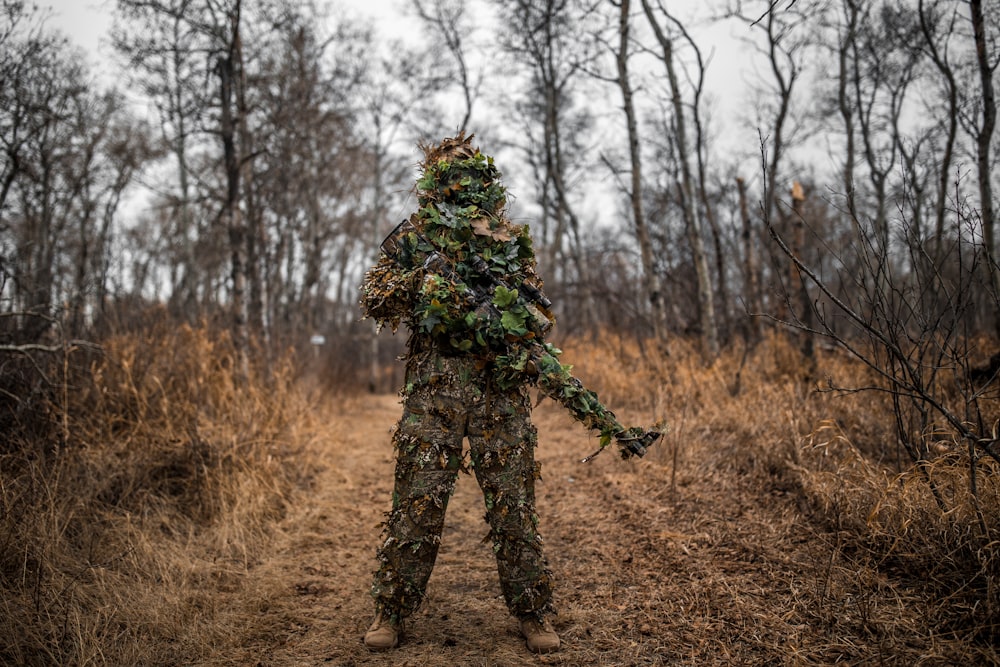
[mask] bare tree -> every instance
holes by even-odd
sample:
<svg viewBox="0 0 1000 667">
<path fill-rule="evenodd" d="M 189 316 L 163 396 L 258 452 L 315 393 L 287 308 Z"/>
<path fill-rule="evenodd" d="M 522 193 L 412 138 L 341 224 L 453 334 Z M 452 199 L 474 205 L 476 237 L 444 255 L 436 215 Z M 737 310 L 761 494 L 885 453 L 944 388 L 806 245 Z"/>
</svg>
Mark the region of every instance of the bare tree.
<svg viewBox="0 0 1000 667">
<path fill-rule="evenodd" d="M 380 242 L 399 220 L 389 217 L 412 182 L 411 162 L 394 153 L 400 143 L 404 143 L 408 155 L 415 143 L 439 140 L 444 133 L 454 131 L 443 126 L 443 115 L 435 101 L 436 97 L 451 84 L 448 73 L 440 69 L 433 49 L 416 49 L 394 42 L 389 44 L 384 54 L 372 59 L 358 88 L 362 115 L 371 125 L 365 144 L 370 169 L 364 176 L 369 182 L 371 214 L 361 229 L 360 239 L 366 264 L 370 265 L 378 255 Z M 373 323 L 368 331 L 369 341 L 368 388 L 373 392 L 386 389 L 381 385 L 382 347 L 377 328 Z"/>
<path fill-rule="evenodd" d="M 684 105 L 675 63 L 675 43 L 661 25 L 648 0 L 642 0 L 642 6 L 661 50 L 659 57 L 666 71 L 673 114 L 673 140 L 676 145 L 681 177 L 678 187 L 682 212 L 692 253 L 697 281 L 699 315 L 704 357 L 712 361 L 719 353 L 718 328 L 716 322 L 714 295 L 705 248 L 701 213 L 707 209 L 707 201 L 704 188 L 704 171 L 699 158 L 697 174 L 691 164 L 687 120 L 688 112 Z M 658 0 L 657 5 L 659 12 L 690 44 L 694 43 L 679 21 Z M 699 76 L 703 76 L 704 68 L 698 53 Z M 693 151 L 699 156 L 703 149 L 699 141 Z"/>
<path fill-rule="evenodd" d="M 769 218 L 773 216 L 778 198 L 777 183 L 780 168 L 785 158 L 787 124 L 791 108 L 793 91 L 802 73 L 801 55 L 804 44 L 795 34 L 796 22 L 786 21 L 784 14 L 780 20 L 773 12 L 768 12 L 762 19 L 761 23 L 766 39 L 764 47 L 772 75 L 777 107 L 774 113 L 768 136 L 769 150 L 764 201 L 765 216 Z M 795 17 L 798 23 L 802 21 L 802 17 Z"/>
<path fill-rule="evenodd" d="M 931 8 L 926 8 L 924 0 L 918 0 L 918 15 L 925 46 L 931 59 L 941 76 L 947 105 L 943 119 L 947 128 L 943 149 L 939 159 L 938 185 L 935 200 L 935 227 L 933 256 L 936 261 L 941 261 L 943 251 L 946 209 L 952 175 L 951 171 L 954 155 L 958 124 L 958 83 L 950 60 L 949 45 L 954 25 L 954 17 L 948 20 L 948 24 L 942 28 L 940 15 Z"/>
<path fill-rule="evenodd" d="M 838 73 L 837 105 L 844 127 L 845 142 L 842 175 L 842 187 L 848 210 L 851 215 L 856 214 L 855 185 L 856 152 L 855 141 L 855 110 L 851 100 L 850 85 L 853 68 L 851 67 L 852 57 L 856 48 L 856 39 L 861 9 L 858 0 L 842 0 L 841 7 L 843 14 L 842 24 L 838 25 L 837 54 Z"/>
<path fill-rule="evenodd" d="M 617 82 L 622 98 L 626 123 L 630 172 L 629 198 L 635 232 L 640 248 L 641 263 L 646 284 L 646 293 L 651 309 L 654 337 L 662 344 L 666 344 L 666 315 L 660 277 L 655 266 L 653 249 L 644 209 L 641 150 L 639 133 L 629 67 L 631 24 L 629 0 L 621 0 L 617 4 L 618 10 L 618 41 L 614 51 L 617 75 Z"/>
<path fill-rule="evenodd" d="M 749 343 L 754 344 L 761 338 L 761 329 L 760 325 L 763 308 L 760 290 L 759 260 L 755 241 L 757 237 L 750 214 L 745 181 L 737 176 L 736 182 L 738 194 L 738 205 L 741 224 L 741 232 L 740 237 L 743 250 L 743 266 L 745 305 L 749 319 Z"/>
<path fill-rule="evenodd" d="M 0 87 L 0 108 L 3 114 L 0 136 L 1 147 L 4 159 L 0 165 L 0 214 L 4 211 L 12 186 L 23 169 L 23 153 L 27 144 L 41 129 L 39 121 L 45 118 L 37 113 L 42 109 L 33 84 L 34 70 L 45 58 L 49 58 L 64 42 L 42 32 L 40 18 L 22 3 L 4 0 L 2 7 L 3 20 L 0 24 L 0 79 L 6 84 Z"/>
<path fill-rule="evenodd" d="M 219 218 L 228 235 L 231 266 L 230 306 L 235 345 L 239 361 L 239 373 L 245 380 L 249 375 L 246 286 L 247 257 L 247 228 L 240 206 L 240 180 L 243 171 L 241 164 L 247 157 L 241 154 L 237 139 L 237 127 L 240 123 L 234 98 L 242 96 L 241 85 L 246 79 L 242 76 L 243 64 L 241 38 L 241 0 L 235 0 L 227 7 L 216 26 L 218 39 L 225 45 L 216 56 L 215 71 L 219 81 L 219 136 L 222 141 L 225 177 L 225 192 Z"/>
<path fill-rule="evenodd" d="M 729 14 L 746 22 L 759 37 L 750 41 L 754 50 L 763 57 L 769 76 L 761 75 L 756 82 L 755 100 L 757 107 L 763 174 L 759 211 L 763 219 L 781 227 L 787 236 L 789 230 L 783 228 L 794 224 L 794 213 L 787 207 L 779 207 L 784 192 L 788 191 L 782 184 L 792 185 L 787 171 L 797 132 L 806 126 L 808 115 L 802 108 L 805 98 L 800 93 L 800 84 L 804 77 L 807 60 L 815 37 L 814 33 L 823 23 L 819 20 L 820 3 L 808 0 L 790 5 L 780 11 L 774 11 L 775 5 L 766 1 L 764 11 L 759 10 L 760 2 L 752 3 L 753 7 L 744 7 L 740 1 Z M 777 287 L 787 295 L 788 287 L 784 272 L 777 265 L 769 273 Z"/>
<path fill-rule="evenodd" d="M 968 452 L 971 493 L 977 495 L 976 483 L 979 457 L 986 456 L 1000 462 L 993 423 L 986 413 L 986 385 L 997 377 L 994 369 L 983 376 L 970 367 L 968 313 L 974 307 L 973 284 L 984 254 L 980 245 L 964 241 L 960 254 L 970 258 L 972 265 L 950 289 L 946 299 L 926 299 L 933 294 L 926 288 L 929 282 L 938 282 L 933 266 L 927 273 L 909 276 L 894 265 L 886 248 L 873 243 L 873 235 L 858 227 L 854 251 L 865 248 L 856 258 L 838 254 L 833 259 L 849 273 L 854 292 L 846 299 L 814 267 L 797 255 L 773 225 L 768 225 L 770 234 L 797 272 L 814 285 L 820 295 L 809 307 L 813 310 L 809 320 L 796 311 L 794 324 L 808 333 L 821 335 L 868 366 L 880 380 L 868 387 L 840 387 L 831 382 L 831 389 L 843 391 L 872 391 L 888 393 L 893 402 L 898 443 L 923 475 L 942 512 L 949 512 L 950 497 L 940 492 L 928 470 L 932 446 L 950 442 Z M 956 213 L 960 226 L 971 226 L 974 212 L 966 208 Z M 979 515 L 979 526 L 985 539 L 996 530 Z"/>
<path fill-rule="evenodd" d="M 910 88 L 915 76 L 920 58 L 919 53 L 908 46 L 917 40 L 919 32 L 911 12 L 888 4 L 884 4 L 861 16 L 861 27 L 855 31 L 852 59 L 853 69 L 852 84 L 858 131 L 872 189 L 871 213 L 879 243 L 889 246 L 888 222 L 890 189 L 893 185 L 892 178 L 898 170 L 901 142 L 895 128 L 899 128 Z"/>
<path fill-rule="evenodd" d="M 327 333 L 356 308 L 353 295 L 333 313 L 329 303 L 352 264 L 342 256 L 354 253 L 372 241 L 360 228 L 360 221 L 370 219 L 371 152 L 356 128 L 360 121 L 365 87 L 373 76 L 362 55 L 373 47 L 368 32 L 347 23 L 338 24 L 329 33 L 319 28 L 324 22 L 297 3 L 286 3 L 281 12 L 269 19 L 272 43 L 260 51 L 258 70 L 253 78 L 255 103 L 260 109 L 251 132 L 258 145 L 253 179 L 265 227 L 261 253 L 267 335 L 275 349 L 304 346 L 312 334 Z"/>
<path fill-rule="evenodd" d="M 418 15 L 429 29 L 431 39 L 440 38 L 453 61 L 455 75 L 464 103 L 464 114 L 457 128 L 457 132 L 466 132 L 483 79 L 482 73 L 475 73 L 470 70 L 466 41 L 474 29 L 467 19 L 466 11 L 467 3 L 462 0 L 411 0 Z"/>
<path fill-rule="evenodd" d="M 536 239 L 545 243 L 546 265 L 556 280 L 547 282 L 551 290 L 567 294 L 574 306 L 571 312 L 584 328 L 593 327 L 598 321 L 581 233 L 582 224 L 574 204 L 574 180 L 586 167 L 585 149 L 577 139 L 585 135 L 592 119 L 588 106 L 579 104 L 578 92 L 582 77 L 595 55 L 581 37 L 587 10 L 568 0 L 498 2 L 502 21 L 514 28 L 502 40 L 504 47 L 526 71 L 528 82 L 515 108 L 524 131 L 515 141 L 524 151 L 535 175 L 536 197 L 541 210 L 539 225 L 541 232 Z"/>
<path fill-rule="evenodd" d="M 113 223 L 125 191 L 132 183 L 137 173 L 155 154 L 144 129 L 125 114 L 122 96 L 113 90 L 101 94 L 85 93 L 78 98 L 68 119 L 70 130 L 77 141 L 72 159 L 65 162 L 72 175 L 68 178 L 64 198 L 75 219 L 75 240 L 64 247 L 65 261 L 74 263 L 72 286 L 68 284 L 68 334 L 81 336 L 95 314 L 104 313 L 108 291 L 108 270 L 112 255 Z"/>
<path fill-rule="evenodd" d="M 980 204 L 980 212 L 986 268 L 994 295 L 1000 295 L 1000 269 L 997 265 L 996 228 L 992 184 L 993 167 L 990 154 L 996 123 L 997 112 L 993 78 L 1000 60 L 996 47 L 997 35 L 987 35 L 988 25 L 984 17 L 983 0 L 969 0 L 977 67 L 981 89 L 981 118 L 976 135 L 977 176 Z M 994 329 L 1000 335 L 1000 312 L 994 315 Z"/>
<path fill-rule="evenodd" d="M 49 330 L 55 304 L 69 297 L 70 287 L 64 283 L 65 277 L 74 275 L 76 263 L 69 259 L 70 225 L 79 213 L 85 219 L 78 222 L 77 234 L 88 234 L 91 228 L 90 211 L 79 209 L 81 192 L 93 178 L 93 158 L 97 143 L 80 134 L 94 118 L 86 115 L 91 97 L 85 82 L 86 75 L 78 58 L 65 52 L 61 39 L 39 33 L 29 38 L 29 43 L 14 47 L 24 55 L 7 86 L 12 103 L 5 115 L 5 147 L 12 164 L 6 168 L 5 225 L 12 226 L 13 254 L 6 269 L 13 280 L 15 309 L 44 316 L 21 320 L 22 334 L 33 340 Z"/>
<path fill-rule="evenodd" d="M 108 93 L 103 96 L 98 112 L 107 131 L 103 144 L 104 161 L 103 178 L 97 204 L 99 228 L 93 241 L 94 249 L 91 272 L 93 276 L 95 311 L 102 316 L 107 316 L 110 297 L 120 298 L 125 292 L 125 280 L 120 266 L 116 266 L 113 274 L 112 266 L 116 259 L 115 247 L 123 233 L 116 224 L 120 217 L 120 207 L 127 189 L 134 185 L 145 167 L 162 156 L 162 148 L 155 142 L 148 126 L 120 113 L 126 107 L 118 93 Z"/>
<path fill-rule="evenodd" d="M 211 44 L 209 7 L 206 0 L 117 0 L 116 22 L 112 35 L 114 45 L 126 65 L 125 70 L 131 81 L 156 108 L 164 142 L 169 145 L 176 163 L 176 182 L 157 188 L 160 198 L 172 209 L 174 225 L 170 232 L 173 260 L 169 264 L 171 279 L 170 301 L 177 313 L 189 318 L 196 317 L 199 308 L 198 301 L 211 291 L 198 284 L 208 278 L 200 268 L 205 258 L 199 257 L 200 239 L 205 237 L 208 222 L 199 201 L 198 186 L 209 180 L 209 176 L 195 167 L 212 165 L 205 157 L 206 114 L 217 91 L 207 85 L 207 74 L 213 70 L 212 56 L 219 46 Z"/>
<path fill-rule="evenodd" d="M 81 55 L 59 36 L 45 29 L 43 18 L 19 3 L 5 4 L 2 11 L 10 22 L 9 31 L 0 33 L 0 66 L 6 78 L 0 94 L 0 143 L 5 154 L 0 217 L 3 245 L 0 260 L 0 292 L 4 297 L 2 311 L 29 313 L 14 329 L 17 336 L 33 341 L 48 333 L 56 321 L 67 335 L 81 335 L 104 306 L 113 219 L 123 193 L 151 152 L 142 130 L 127 116 L 117 92 L 95 92 Z M 128 136 L 134 141 L 126 157 L 120 153 L 120 136 Z M 19 318 L 7 317 L 4 325 L 16 324 Z M 62 308 L 64 317 L 56 319 Z"/>
</svg>

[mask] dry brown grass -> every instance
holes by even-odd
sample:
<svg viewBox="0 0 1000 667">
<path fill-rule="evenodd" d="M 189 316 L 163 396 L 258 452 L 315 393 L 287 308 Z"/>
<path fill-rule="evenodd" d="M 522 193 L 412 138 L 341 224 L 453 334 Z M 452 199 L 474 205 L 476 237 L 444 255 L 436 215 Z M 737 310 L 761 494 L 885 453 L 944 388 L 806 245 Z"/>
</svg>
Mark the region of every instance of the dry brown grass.
<svg viewBox="0 0 1000 667">
<path fill-rule="evenodd" d="M 218 584 L 237 580 L 258 559 L 269 528 L 283 515 L 305 469 L 300 457 L 304 448 L 303 424 L 311 423 L 304 403 L 292 387 L 289 367 L 244 383 L 234 381 L 232 349 L 224 334 L 164 323 L 145 336 L 123 335 L 104 340 L 104 355 L 89 358 L 82 352 L 70 353 L 63 368 L 69 391 L 42 391 L 33 399 L 47 404 L 36 412 L 51 423 L 13 432 L 3 455 L 0 494 L 0 574 L 4 623 L 0 623 L 0 662 L 8 664 L 164 664 L 192 662 L 203 656 L 207 639 L 198 626 L 218 605 Z"/>
<path fill-rule="evenodd" d="M 845 432 L 831 424 L 822 424 L 806 438 L 801 465 L 796 467 L 802 486 L 802 495 L 832 546 L 825 595 L 842 604 L 853 598 L 857 601 L 856 622 L 867 628 L 873 625 L 894 626 L 896 632 L 922 638 L 940 637 L 969 645 L 970 654 L 988 662 L 998 659 L 995 650 L 1000 634 L 1000 556 L 998 552 L 1000 515 L 1000 469 L 988 458 L 977 462 L 977 494 L 971 494 L 969 458 L 959 450 L 947 452 L 922 467 L 914 467 L 897 474 L 878 467 L 859 451 Z M 912 613 L 895 619 L 897 605 L 878 598 L 887 591 Z M 976 654 L 977 647 L 984 650 L 982 657 Z"/>
<path fill-rule="evenodd" d="M 900 664 L 997 664 L 1000 615 L 1000 470 L 988 457 L 978 460 L 976 496 L 970 492 L 970 466 L 966 446 L 949 440 L 946 429 L 929 434 L 938 457 L 922 468 L 915 467 L 897 445 L 889 397 L 872 392 L 845 395 L 824 391 L 829 378 L 842 387 L 872 386 L 874 379 L 864 367 L 838 352 L 820 351 L 811 380 L 795 348 L 775 336 L 751 352 L 744 363 L 742 349 L 730 350 L 707 368 L 694 349 L 675 343 L 670 356 L 651 364 L 636 343 L 615 339 L 599 347 L 618 351 L 625 363 L 616 367 L 595 353 L 566 344 L 567 357 L 581 360 L 595 385 L 611 388 L 611 404 L 631 403 L 671 421 L 669 436 L 649 461 L 663 467 L 657 478 L 668 482 L 668 498 L 682 504 L 693 485 L 705 486 L 738 502 L 748 496 L 765 505 L 776 503 L 782 517 L 793 510 L 798 516 L 793 529 L 781 536 L 782 522 L 757 524 L 755 532 L 774 534 L 768 548 L 810 560 L 785 607 L 754 612 L 758 623 L 779 628 L 792 617 L 824 638 L 811 650 L 774 649 L 784 664 L 824 664 L 835 661 Z M 996 398 L 982 401 L 985 414 L 997 414 Z M 786 627 L 782 638 L 796 634 Z M 641 383 L 629 388 L 629 377 Z"/>
<path fill-rule="evenodd" d="M 563 342 L 564 360 L 629 424 L 667 418 L 669 434 L 644 460 L 623 463 L 608 452 L 585 466 L 578 460 L 596 444 L 551 401 L 536 409 L 543 477 L 539 492 L 540 525 L 557 579 L 557 628 L 565 641 L 563 652 L 543 657 L 527 655 L 501 602 L 476 483 L 463 475 L 452 504 L 427 603 L 408 624 L 405 644 L 389 655 L 369 654 L 359 642 L 372 610 L 367 594 L 382 515 L 391 494 L 392 457 L 388 433 L 400 410 L 394 395 L 330 394 L 306 400 L 288 367 L 244 384 L 233 382 L 228 342 L 202 330 L 162 328 L 145 336 L 108 340 L 106 356 L 77 377 L 64 405 L 58 395 L 19 425 L 24 441 L 4 450 L 0 566 L 5 622 L 0 625 L 0 662 L 32 664 L 373 665 L 653 665 L 999 664 L 996 526 L 1000 525 L 1000 471 L 980 460 L 977 499 L 969 495 L 969 460 L 961 448 L 938 445 L 925 473 L 897 463 L 893 420 L 885 397 L 867 394 L 840 396 L 816 390 L 827 375 L 844 386 L 869 384 L 865 371 L 838 353 L 821 353 L 811 380 L 794 348 L 776 337 L 749 351 L 731 349 L 709 367 L 684 342 L 674 341 L 666 358 L 625 337 Z M 928 477 L 937 485 L 945 512 L 929 490 Z M 44 416 L 49 426 L 27 429 Z"/>
</svg>

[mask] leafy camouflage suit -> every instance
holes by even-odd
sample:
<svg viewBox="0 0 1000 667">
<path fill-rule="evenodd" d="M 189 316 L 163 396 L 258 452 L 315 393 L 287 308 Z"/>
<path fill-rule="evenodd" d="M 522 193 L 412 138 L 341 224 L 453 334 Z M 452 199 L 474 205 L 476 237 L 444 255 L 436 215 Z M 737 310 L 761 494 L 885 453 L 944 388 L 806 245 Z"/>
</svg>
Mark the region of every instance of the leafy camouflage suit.
<svg viewBox="0 0 1000 667">
<path fill-rule="evenodd" d="M 378 612 L 398 622 L 419 607 L 435 561 L 448 502 L 464 464 L 462 441 L 469 438 L 471 465 L 482 490 L 503 593 L 509 609 L 516 617 L 541 619 L 552 611 L 552 576 L 543 557 L 535 507 L 534 484 L 540 469 L 534 458 L 537 433 L 531 422 L 528 388 L 532 383 L 564 405 L 582 422 L 601 433 L 603 444 L 626 433 L 645 433 L 640 429 L 627 429 L 556 360 L 559 350 L 541 341 L 547 324 L 521 294 L 541 285 L 534 272 L 535 259 L 527 229 L 510 223 L 505 214 L 506 195 L 493 161 L 471 146 L 470 139 L 460 136 L 426 150 L 422 176 L 416 185 L 420 209 L 408 220 L 414 231 L 401 236 L 408 261 L 383 255 L 365 276 L 361 305 L 366 315 L 395 330 L 402 322 L 410 328 L 402 416 L 392 436 L 396 454 L 395 486 L 372 590 Z M 492 302 L 488 313 L 469 301 L 469 287 L 486 289 Z M 436 252 L 449 259 L 446 269 L 429 269 L 425 259 Z M 482 276 L 483 266 L 506 286 L 497 286 Z"/>
<path fill-rule="evenodd" d="M 490 380 L 491 373 L 470 356 L 447 356 L 432 349 L 411 354 L 407 367 L 404 411 L 393 437 L 397 458 L 393 504 L 386 526 L 386 536 L 378 555 L 380 565 L 372 590 L 379 608 L 404 618 L 419 606 L 437 553 L 448 500 L 454 489 L 456 477 L 463 465 L 462 439 L 469 437 L 471 465 L 484 494 L 488 522 L 504 597 L 511 612 L 520 617 L 551 612 L 551 575 L 546 566 L 537 529 L 534 484 L 539 468 L 533 458 L 537 434 L 529 419 L 530 402 L 524 386 L 500 391 Z"/>
</svg>

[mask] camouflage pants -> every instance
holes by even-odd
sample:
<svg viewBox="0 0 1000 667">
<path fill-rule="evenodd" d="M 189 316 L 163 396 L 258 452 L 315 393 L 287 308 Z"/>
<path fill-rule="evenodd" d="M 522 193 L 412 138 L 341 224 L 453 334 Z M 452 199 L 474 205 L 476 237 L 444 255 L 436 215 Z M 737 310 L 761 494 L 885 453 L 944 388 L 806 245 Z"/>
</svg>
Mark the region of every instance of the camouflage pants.
<svg viewBox="0 0 1000 667">
<path fill-rule="evenodd" d="M 393 437 L 396 455 L 395 483 L 392 503 L 378 555 L 379 567 L 372 587 L 377 609 L 397 619 L 408 616 L 420 606 L 437 555 L 448 502 L 454 490 L 458 472 L 464 469 L 462 445 L 464 437 L 469 438 L 471 463 L 483 495 L 503 595 L 511 613 L 519 617 L 551 614 L 551 574 L 546 565 L 537 528 L 534 485 L 540 470 L 533 457 L 538 435 L 530 420 L 530 398 L 522 386 L 500 392 L 489 385 L 489 373 L 478 369 L 474 359 L 426 353 L 411 357 L 407 367 L 404 410 Z"/>
</svg>

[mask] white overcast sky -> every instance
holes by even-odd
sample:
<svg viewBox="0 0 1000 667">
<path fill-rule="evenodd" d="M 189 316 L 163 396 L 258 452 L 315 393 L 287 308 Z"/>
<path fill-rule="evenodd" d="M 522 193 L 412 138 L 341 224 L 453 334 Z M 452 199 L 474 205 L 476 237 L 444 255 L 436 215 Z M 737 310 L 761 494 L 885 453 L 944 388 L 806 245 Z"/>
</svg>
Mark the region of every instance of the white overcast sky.
<svg viewBox="0 0 1000 667">
<path fill-rule="evenodd" d="M 115 0 L 39 0 L 40 8 L 49 10 L 48 26 L 56 29 L 68 36 L 73 43 L 85 49 L 88 53 L 96 70 L 103 73 L 106 64 L 112 57 L 108 36 L 115 4 Z M 350 8 L 352 13 L 373 18 L 384 18 L 401 14 L 399 0 L 342 0 L 339 5 Z"/>
</svg>

